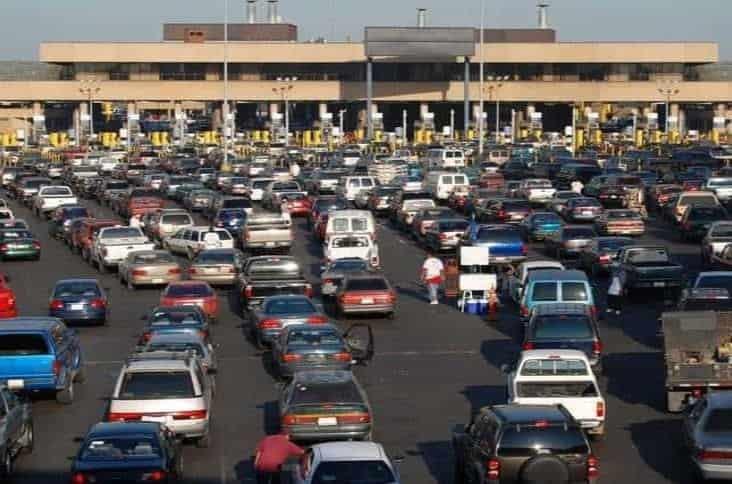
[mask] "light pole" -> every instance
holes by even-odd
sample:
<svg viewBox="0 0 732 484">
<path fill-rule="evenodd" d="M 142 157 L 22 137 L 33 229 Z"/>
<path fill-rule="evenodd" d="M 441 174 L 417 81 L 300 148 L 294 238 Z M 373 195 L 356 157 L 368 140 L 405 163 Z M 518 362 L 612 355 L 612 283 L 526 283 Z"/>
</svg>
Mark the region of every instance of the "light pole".
<svg viewBox="0 0 732 484">
<path fill-rule="evenodd" d="M 223 109 L 224 121 L 223 125 L 224 149 L 222 167 L 223 171 L 229 171 L 230 168 L 228 162 L 229 134 L 229 116 L 228 81 L 228 10 L 229 4 L 228 0 L 224 0 L 224 48 L 223 71 L 224 88 L 223 103 Z"/>
<path fill-rule="evenodd" d="M 283 84 L 273 89 L 273 91 L 282 97 L 284 103 L 285 113 L 285 144 L 289 144 L 289 94 L 294 88 L 294 83 L 299 78 L 295 77 L 278 77 L 277 82 Z"/>
<path fill-rule="evenodd" d="M 499 89 L 503 86 L 504 81 L 509 80 L 510 76 L 507 75 L 503 76 L 489 76 L 488 79 L 489 83 L 485 87 L 490 93 L 489 97 L 494 99 L 496 103 L 495 138 L 496 144 L 499 144 L 500 136 L 500 101 L 498 93 Z"/>
<path fill-rule="evenodd" d="M 667 142 L 669 142 L 669 108 L 671 97 L 678 94 L 679 90 L 677 86 L 678 81 L 672 80 L 662 81 L 658 84 L 658 92 L 665 96 L 665 131 Z"/>
<path fill-rule="evenodd" d="M 344 138 L 344 115 L 347 111 L 346 109 L 342 109 L 338 111 L 339 115 L 339 123 L 340 135 L 342 141 Z"/>
<path fill-rule="evenodd" d="M 484 103 L 484 37 L 485 23 L 485 0 L 481 0 L 480 38 L 480 63 L 479 81 L 480 85 L 479 110 L 479 142 L 478 151 L 479 155 L 483 155 L 483 147 L 484 125 L 483 117 Z"/>
<path fill-rule="evenodd" d="M 98 85 L 98 81 L 95 79 L 85 79 L 80 81 L 82 86 L 79 89 L 80 92 L 88 97 L 89 125 L 89 133 L 88 144 L 90 144 L 91 140 L 94 135 L 93 124 L 93 95 L 98 93 L 101 89 Z"/>
</svg>

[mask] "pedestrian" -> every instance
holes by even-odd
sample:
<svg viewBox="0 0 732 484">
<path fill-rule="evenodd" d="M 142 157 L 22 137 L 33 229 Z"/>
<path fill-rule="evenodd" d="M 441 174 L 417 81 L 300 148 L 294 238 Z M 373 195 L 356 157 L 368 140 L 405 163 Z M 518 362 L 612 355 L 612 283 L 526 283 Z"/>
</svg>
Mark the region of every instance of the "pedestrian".
<svg viewBox="0 0 732 484">
<path fill-rule="evenodd" d="M 305 452 L 302 448 L 291 442 L 289 434 L 283 433 L 280 434 L 268 436 L 261 440 L 257 446 L 254 467 L 256 474 L 257 484 L 278 484 L 280 481 L 280 474 L 283 465 L 289 458 L 302 456 Z"/>
<path fill-rule="evenodd" d="M 444 265 L 440 259 L 434 256 L 432 252 L 428 251 L 427 257 L 422 266 L 421 279 L 427 286 L 430 303 L 434 305 L 439 304 L 439 289 L 441 284 L 444 279 Z"/>
<path fill-rule="evenodd" d="M 618 274 L 614 273 L 612 276 L 612 280 L 608 292 L 606 313 L 614 313 L 617 315 L 621 315 L 622 301 L 622 285 Z"/>
<path fill-rule="evenodd" d="M 141 215 L 139 214 L 135 214 L 130 218 L 129 222 L 129 226 L 135 228 L 142 228 Z"/>
<path fill-rule="evenodd" d="M 297 161 L 293 161 L 290 165 L 290 173 L 293 178 L 297 178 L 299 175 L 301 170 L 299 165 Z"/>
<path fill-rule="evenodd" d="M 584 184 L 579 180 L 575 180 L 571 182 L 571 190 L 576 193 L 581 195 L 584 187 Z"/>
</svg>

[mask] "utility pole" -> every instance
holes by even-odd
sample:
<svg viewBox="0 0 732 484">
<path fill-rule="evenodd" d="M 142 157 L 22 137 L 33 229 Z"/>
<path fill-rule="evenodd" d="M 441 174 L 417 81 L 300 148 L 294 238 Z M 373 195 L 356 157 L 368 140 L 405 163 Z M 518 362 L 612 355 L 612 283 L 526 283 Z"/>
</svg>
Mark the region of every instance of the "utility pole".
<svg viewBox="0 0 732 484">
<path fill-rule="evenodd" d="M 670 141 L 669 132 L 669 116 L 670 112 L 669 109 L 671 97 L 677 95 L 680 91 L 677 86 L 678 82 L 679 81 L 670 80 L 666 81 L 659 82 L 658 92 L 665 96 L 665 131 L 667 143 L 671 142 Z"/>
<path fill-rule="evenodd" d="M 93 95 L 98 93 L 101 89 L 98 85 L 98 81 L 95 79 L 85 79 L 80 81 L 81 83 L 80 92 L 88 97 L 89 125 L 89 135 L 87 144 L 89 146 L 94 135 L 93 120 Z"/>
<path fill-rule="evenodd" d="M 489 97 L 494 99 L 496 103 L 495 137 L 496 144 L 499 144 L 500 140 L 500 107 L 499 90 L 503 85 L 504 81 L 508 80 L 510 76 L 506 75 L 504 76 L 490 76 L 487 78 L 489 82 L 485 87 L 490 93 Z"/>
<path fill-rule="evenodd" d="M 289 94 L 294 88 L 294 83 L 299 78 L 295 77 L 278 77 L 276 82 L 283 84 L 279 87 L 273 88 L 273 92 L 278 94 L 283 98 L 285 112 L 284 116 L 285 120 L 285 145 L 289 145 Z"/>
<path fill-rule="evenodd" d="M 485 16 L 485 0 L 481 0 L 480 38 L 480 56 L 479 89 L 480 91 L 478 124 L 479 122 L 479 142 L 478 151 L 479 155 L 483 155 L 484 120 L 483 122 L 484 100 L 484 44 Z"/>
</svg>

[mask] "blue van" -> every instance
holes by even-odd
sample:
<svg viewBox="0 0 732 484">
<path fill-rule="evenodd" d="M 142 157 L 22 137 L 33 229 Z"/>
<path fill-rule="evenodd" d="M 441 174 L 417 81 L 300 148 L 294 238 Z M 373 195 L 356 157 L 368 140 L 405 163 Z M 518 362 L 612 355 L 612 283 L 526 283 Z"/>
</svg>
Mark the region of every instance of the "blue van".
<svg viewBox="0 0 732 484">
<path fill-rule="evenodd" d="M 594 316 L 597 316 L 596 302 L 593 291 L 593 287 L 590 283 L 587 276 L 583 271 L 575 270 L 565 270 L 547 269 L 532 271 L 526 283 L 520 303 L 520 315 L 523 322 L 527 321 L 533 308 L 538 305 L 551 304 L 584 304 L 589 306 Z"/>
</svg>

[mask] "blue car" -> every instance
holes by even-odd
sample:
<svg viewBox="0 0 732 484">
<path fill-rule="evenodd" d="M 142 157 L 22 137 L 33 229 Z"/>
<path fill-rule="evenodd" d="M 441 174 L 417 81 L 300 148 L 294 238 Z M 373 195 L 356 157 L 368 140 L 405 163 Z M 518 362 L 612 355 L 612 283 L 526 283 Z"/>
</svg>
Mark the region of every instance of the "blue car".
<svg viewBox="0 0 732 484">
<path fill-rule="evenodd" d="M 246 211 L 244 209 L 236 208 L 224 209 L 219 210 L 212 222 L 213 226 L 228 229 L 233 234 L 239 232 L 247 217 Z"/>
<path fill-rule="evenodd" d="M 511 263 L 524 261 L 527 257 L 527 249 L 521 236 L 521 232 L 517 226 L 506 224 L 483 224 L 473 223 L 469 228 L 467 235 L 462 241 L 463 245 L 479 247 L 486 247 L 489 251 L 489 258 L 492 263 Z"/>
<path fill-rule="evenodd" d="M 0 383 L 8 384 L 27 392 L 54 392 L 59 403 L 70 404 L 74 399 L 74 384 L 83 381 L 84 377 L 83 359 L 78 336 L 75 330 L 69 329 L 60 319 L 45 317 L 23 317 L 3 320 L 0 330 Z"/>
<path fill-rule="evenodd" d="M 519 226 L 523 239 L 527 241 L 533 241 L 542 240 L 547 236 L 558 232 L 564 224 L 563 219 L 553 212 L 534 212 L 523 220 Z"/>
<path fill-rule="evenodd" d="M 198 306 L 188 305 L 183 305 L 179 306 L 157 307 L 148 314 L 142 317 L 146 322 L 139 344 L 144 345 L 150 340 L 153 334 L 164 333 L 173 333 L 188 332 L 197 333 L 205 342 L 210 342 L 210 332 L 208 320 L 206 316 Z"/>
<path fill-rule="evenodd" d="M 97 324 L 106 324 L 109 311 L 109 302 L 105 291 L 96 279 L 86 279 L 76 278 L 74 279 L 64 279 L 57 282 L 52 292 L 49 308 L 49 315 L 59 318 L 68 323 L 73 323 L 89 322 Z"/>
</svg>

